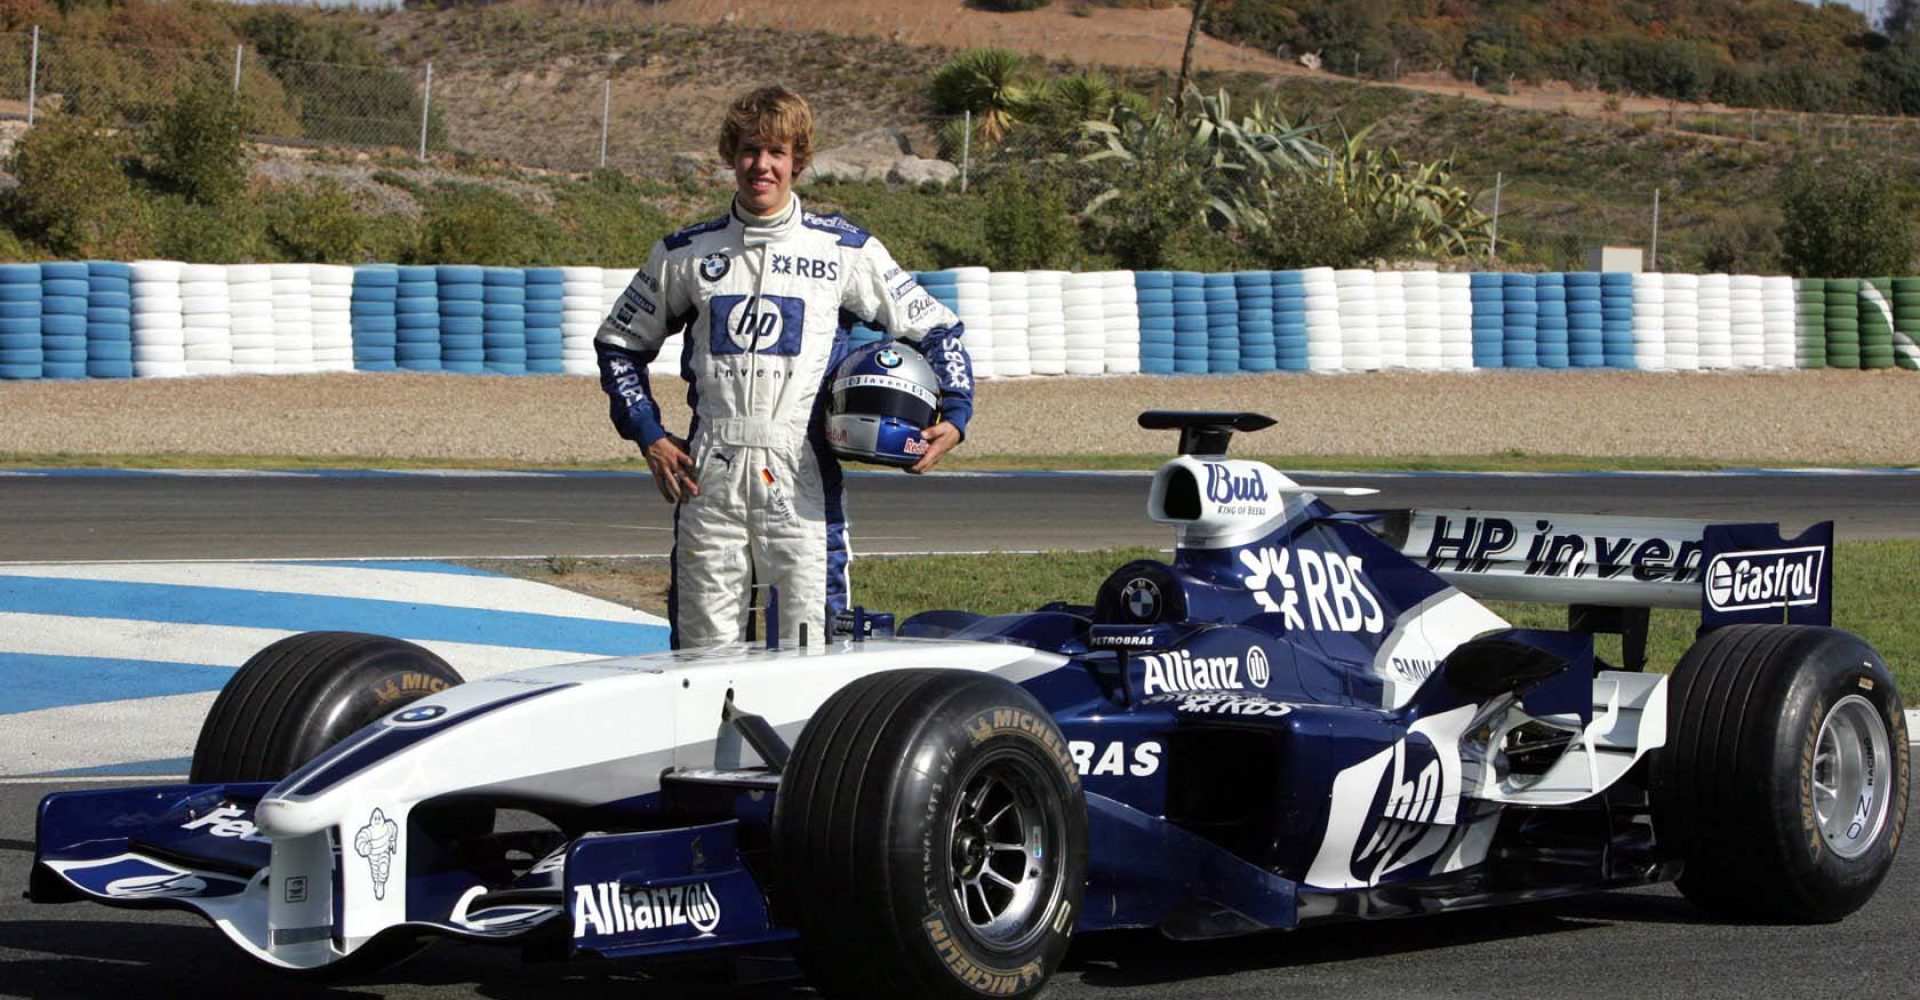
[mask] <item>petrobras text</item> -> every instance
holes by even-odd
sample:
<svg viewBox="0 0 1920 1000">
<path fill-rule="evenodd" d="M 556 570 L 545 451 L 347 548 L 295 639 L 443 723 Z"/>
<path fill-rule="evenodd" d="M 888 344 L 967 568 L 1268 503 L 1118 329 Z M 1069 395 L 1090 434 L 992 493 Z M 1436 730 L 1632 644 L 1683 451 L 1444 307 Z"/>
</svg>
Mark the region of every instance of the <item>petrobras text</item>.
<svg viewBox="0 0 1920 1000">
<path fill-rule="evenodd" d="M 574 886 L 572 912 L 572 935 L 576 940 L 590 934 L 604 935 L 687 927 L 701 935 L 711 935 L 720 922 L 721 906 L 710 885 L 704 882 L 657 887 L 628 887 L 617 881 Z"/>
<path fill-rule="evenodd" d="M 1819 602 L 1824 549 L 1818 547 L 1723 553 L 1715 556 L 1706 570 L 1705 591 L 1709 607 L 1722 612 L 1753 610 L 1763 608 L 1813 604 Z"/>
</svg>

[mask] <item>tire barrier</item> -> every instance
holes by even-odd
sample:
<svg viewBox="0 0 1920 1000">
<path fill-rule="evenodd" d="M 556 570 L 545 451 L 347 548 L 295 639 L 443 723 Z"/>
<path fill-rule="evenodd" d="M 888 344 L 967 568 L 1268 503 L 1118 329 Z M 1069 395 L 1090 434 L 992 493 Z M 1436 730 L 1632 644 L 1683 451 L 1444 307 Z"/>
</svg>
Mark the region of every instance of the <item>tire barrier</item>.
<svg viewBox="0 0 1920 1000">
<path fill-rule="evenodd" d="M 181 307 L 180 275 L 184 264 L 168 261 L 139 261 L 130 264 L 132 365 L 135 377 L 179 377 L 187 374 Z M 303 300 L 301 315 L 307 316 Z"/>
<path fill-rule="evenodd" d="M 1139 370 L 1144 374 L 1165 375 L 1174 372 L 1175 335 L 1172 273 L 1163 271 L 1134 272 L 1134 286 L 1139 318 L 1140 340 Z"/>
<path fill-rule="evenodd" d="M 1730 325 L 1730 358 L 1732 367 L 1752 369 L 1765 367 L 1765 309 L 1763 295 L 1764 283 L 1759 275 L 1736 275 L 1729 278 Z"/>
<path fill-rule="evenodd" d="M 1536 274 L 1502 274 L 1502 292 L 1503 315 L 1502 337 L 1503 365 L 1509 368 L 1533 369 L 1538 367 L 1538 307 Z"/>
<path fill-rule="evenodd" d="M 320 371 L 347 371 L 353 368 L 353 330 L 351 318 L 351 306 L 354 268 L 349 266 L 316 264 L 308 265 L 313 315 L 313 367 Z"/>
<path fill-rule="evenodd" d="M 1233 273 L 1210 273 L 1202 275 L 1202 294 L 1206 319 L 1206 372 L 1238 371 L 1240 366 L 1237 293 Z"/>
<path fill-rule="evenodd" d="M 350 316 L 352 327 L 352 360 L 355 369 L 365 371 L 392 371 L 397 369 L 398 311 L 399 270 L 391 265 L 367 265 L 355 269 L 350 302 Z"/>
<path fill-rule="evenodd" d="M 1031 375 L 1061 375 L 1066 373 L 1067 343 L 1064 291 L 1065 272 L 1050 270 L 1031 270 L 1027 272 L 1028 296 L 1028 347 Z"/>
<path fill-rule="evenodd" d="M 1902 278 L 1893 280 L 1893 307 L 1895 319 L 1894 347 L 1896 364 L 1905 370 L 1920 370 L 1920 278 Z"/>
<path fill-rule="evenodd" d="M 1029 348 L 1028 273 L 1023 271 L 992 272 L 989 281 L 990 307 L 994 332 L 992 362 L 994 372 L 999 376 L 1016 377 L 1033 374 Z"/>
<path fill-rule="evenodd" d="M 236 374 L 268 374 L 275 371 L 274 315 L 272 269 L 270 265 L 246 264 L 226 266 L 226 279 L 230 313 L 229 328 L 232 372 Z"/>
<path fill-rule="evenodd" d="M 478 266 L 442 265 L 435 268 L 439 299 L 439 317 L 442 370 L 473 375 L 485 371 L 484 328 L 484 269 Z"/>
<path fill-rule="evenodd" d="M 525 317 L 526 374 L 559 374 L 563 372 L 564 271 L 559 268 L 530 268 L 525 271 Z"/>
<path fill-rule="evenodd" d="M 1379 311 L 1376 273 L 1368 270 L 1348 269 L 1335 272 L 1340 328 L 1340 368 L 1351 371 L 1373 371 L 1380 369 L 1381 357 L 1379 331 Z"/>
<path fill-rule="evenodd" d="M 599 267 L 566 267 L 561 269 L 561 369 L 564 374 L 587 375 L 597 374 L 597 360 L 592 344 L 600 323 L 607 311 L 601 308 L 604 280 L 603 269 Z"/>
<path fill-rule="evenodd" d="M 1102 271 L 1101 294 L 1104 335 L 1103 353 L 1106 374 L 1138 374 L 1141 369 L 1141 328 L 1137 292 L 1132 273 L 1124 271 Z M 973 335 L 970 326 L 965 336 L 970 341 Z"/>
<path fill-rule="evenodd" d="M 1178 374 L 1205 374 L 1208 370 L 1207 324 L 1204 279 L 1203 275 L 1192 272 L 1173 272 L 1174 372 Z"/>
<path fill-rule="evenodd" d="M 44 367 L 41 326 L 41 303 L 43 294 L 40 267 L 32 264 L 0 264 L 0 379 L 39 379 L 43 377 Z"/>
<path fill-rule="evenodd" d="M 1106 371 L 1106 311 L 1104 291 L 1104 274 L 1100 272 L 1068 273 L 1062 279 L 1062 295 L 1064 330 L 1064 372 L 1071 375 L 1100 375 Z"/>
<path fill-rule="evenodd" d="M 1797 362 L 1796 321 L 1798 312 L 1797 295 L 1793 279 L 1780 276 L 1763 277 L 1761 284 L 1763 363 L 1768 368 L 1786 369 L 1795 367 Z"/>
<path fill-rule="evenodd" d="M 1224 273 L 954 269 L 913 273 L 913 278 L 964 322 L 977 376 L 1470 370 L 1477 368 L 1700 370 L 1920 368 L 1920 278 L 1819 279 L 1713 274 L 1376 272 L 1362 269 Z M 611 268 L 266 264 L 210 265 L 153 260 L 0 264 L 0 380 L 155 377 L 209 374 L 273 374 L 339 370 L 594 375 L 593 337 L 637 272 Z M 648 371 L 663 382 L 679 378 L 686 337 L 668 337 Z M 852 345 L 879 340 L 884 332 L 864 322 L 848 329 Z"/>
<path fill-rule="evenodd" d="M 1502 275 L 1495 273 L 1472 273 L 1470 277 L 1471 341 L 1472 364 L 1476 368 L 1499 368 L 1505 365 L 1504 340 L 1504 284 Z"/>
<path fill-rule="evenodd" d="M 300 264 L 272 264 L 270 268 L 274 322 L 274 367 L 279 372 L 298 373 L 314 370 L 314 321 L 312 284 L 309 265 Z M 137 293 L 139 277 L 136 264 L 136 293 L 135 314 L 136 342 L 141 314 Z"/>
<path fill-rule="evenodd" d="M 1682 371 L 1697 371 L 1700 367 L 1699 297 L 1700 275 L 1669 274 L 1664 276 L 1665 309 L 1664 313 L 1666 369 Z"/>
<path fill-rule="evenodd" d="M 1567 328 L 1567 345 L 1569 366 L 1576 368 L 1606 367 L 1604 299 L 1600 273 L 1580 272 L 1565 274 L 1565 308 Z M 1624 305 L 1628 306 L 1627 324 L 1628 350 L 1631 351 L 1631 284 Z"/>
<path fill-rule="evenodd" d="M 87 264 L 88 297 L 87 328 L 87 376 L 95 378 L 129 378 L 133 376 L 132 353 L 132 304 L 131 267 L 123 262 L 92 261 Z"/>
<path fill-rule="evenodd" d="M 485 371 L 494 374 L 519 375 L 527 373 L 527 351 L 525 318 L 526 276 L 522 270 L 504 267 L 483 268 L 482 285 L 482 341 Z"/>
<path fill-rule="evenodd" d="M 965 337 L 971 357 L 975 376 L 980 379 L 995 375 L 994 361 L 996 350 L 992 295 L 988 268 L 980 267 L 952 268 L 955 300 L 953 308 L 965 327 Z"/>
<path fill-rule="evenodd" d="M 1797 368 L 1820 368 L 1826 366 L 1826 322 L 1825 279 L 1795 279 L 1797 311 L 1796 338 Z"/>
<path fill-rule="evenodd" d="M 42 366 L 41 377 L 48 379 L 78 379 L 86 377 L 86 331 L 88 304 L 87 265 L 82 262 L 51 262 L 40 265 L 41 290 L 40 323 Z"/>
<path fill-rule="evenodd" d="M 395 361 L 398 368 L 409 371 L 437 372 L 442 370 L 442 349 L 439 332 L 441 320 L 436 268 L 429 266 L 400 266 L 396 272 L 396 328 Z M 596 284 L 594 302 L 597 310 L 599 294 Z"/>
<path fill-rule="evenodd" d="M 1893 343 L 1894 317 L 1892 309 L 1892 278 L 1887 278 L 1861 279 L 1858 305 L 1860 340 L 1860 366 L 1864 369 L 1879 369 L 1892 367 L 1894 363 Z"/>
<path fill-rule="evenodd" d="M 1828 279 L 1825 284 L 1825 300 L 1826 366 L 1835 368 L 1856 369 L 1861 365 L 1859 314 L 1860 281 L 1856 279 Z"/>
<path fill-rule="evenodd" d="M 1318 372 L 1339 371 L 1342 365 L 1342 338 L 1340 324 L 1338 278 L 1333 268 L 1308 268 L 1302 273 L 1307 341 L 1307 370 Z"/>
<path fill-rule="evenodd" d="M 1570 367 L 1569 322 L 1566 276 L 1562 274 L 1541 274 L 1536 277 L 1536 307 L 1537 365 L 1543 369 L 1562 370 Z"/>
<path fill-rule="evenodd" d="M 1442 367 L 1441 344 L 1440 275 L 1436 271 L 1405 272 L 1401 277 L 1403 302 L 1405 312 L 1403 324 L 1405 336 L 1401 361 L 1407 367 L 1417 370 L 1436 370 Z"/>
</svg>

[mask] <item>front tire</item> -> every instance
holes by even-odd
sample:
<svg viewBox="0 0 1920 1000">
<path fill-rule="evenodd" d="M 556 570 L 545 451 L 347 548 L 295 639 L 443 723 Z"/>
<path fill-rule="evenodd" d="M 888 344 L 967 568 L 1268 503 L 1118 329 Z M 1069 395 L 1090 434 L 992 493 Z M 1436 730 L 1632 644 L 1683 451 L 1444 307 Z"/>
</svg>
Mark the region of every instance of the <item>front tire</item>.
<svg viewBox="0 0 1920 1000">
<path fill-rule="evenodd" d="M 1720 628 L 1695 643 L 1676 668 L 1670 686 L 1668 743 L 1654 759 L 1656 833 L 1686 866 L 1678 884 L 1690 901 L 1717 915 L 1798 923 L 1835 922 L 1865 904 L 1888 872 L 1897 851 L 1907 809 L 1909 753 L 1904 713 L 1892 675 L 1879 655 L 1860 638 L 1836 629 L 1799 626 L 1743 625 Z"/>
<path fill-rule="evenodd" d="M 308 632 L 283 638 L 252 656 L 225 685 L 204 722 L 193 753 L 190 781 L 197 783 L 277 781 L 355 731 L 414 700 L 463 682 L 459 674 L 434 653 L 404 640 L 352 632 Z"/>
<path fill-rule="evenodd" d="M 1085 882 L 1086 822 L 1084 796 L 1065 741 L 1039 702 L 1017 686 L 990 675 L 957 671 L 903 670 L 861 677 L 836 693 L 809 722 L 794 749 L 775 805 L 773 836 L 777 902 L 800 931 L 798 956 L 814 985 L 831 998 L 916 996 L 929 998 L 1030 997 L 1038 993 L 1064 954 L 1075 926 Z"/>
</svg>

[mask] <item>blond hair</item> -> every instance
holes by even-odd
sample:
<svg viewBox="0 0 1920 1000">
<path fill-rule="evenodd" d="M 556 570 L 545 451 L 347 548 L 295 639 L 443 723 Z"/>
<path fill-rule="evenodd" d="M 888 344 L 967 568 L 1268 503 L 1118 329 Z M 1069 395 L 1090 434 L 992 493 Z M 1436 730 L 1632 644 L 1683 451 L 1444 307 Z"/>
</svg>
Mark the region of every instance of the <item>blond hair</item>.
<svg viewBox="0 0 1920 1000">
<path fill-rule="evenodd" d="M 813 123 L 812 110 L 801 96 L 785 87 L 770 86 L 754 90 L 736 99 L 728 109 L 720 134 L 718 149 L 723 159 L 732 164 L 742 142 L 752 137 L 785 143 L 791 149 L 794 174 L 800 174 L 811 162 Z"/>
</svg>

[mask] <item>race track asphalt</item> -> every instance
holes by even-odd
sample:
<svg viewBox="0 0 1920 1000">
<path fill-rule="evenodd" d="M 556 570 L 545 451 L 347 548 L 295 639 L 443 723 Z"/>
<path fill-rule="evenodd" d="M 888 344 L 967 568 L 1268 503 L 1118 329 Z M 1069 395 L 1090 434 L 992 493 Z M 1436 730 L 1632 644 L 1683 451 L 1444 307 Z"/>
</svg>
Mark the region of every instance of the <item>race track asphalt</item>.
<svg viewBox="0 0 1920 1000">
<path fill-rule="evenodd" d="M 1920 971 L 1920 858 L 1908 849 L 1869 905 L 1839 924 L 1807 927 L 1728 924 L 1706 919 L 1668 887 L 1608 893 L 1566 901 L 1380 923 L 1350 924 L 1203 943 L 1175 943 L 1145 931 L 1093 936 L 1077 941 L 1047 997 L 1059 1000 L 1189 1000 L 1193 998 L 1400 1000 L 1539 997 L 1656 1000 L 1914 996 Z M 39 796 L 70 784 L 0 783 L 0 971 L 0 995 L 40 998 L 226 998 L 387 997 L 414 1000 L 478 996 L 506 1000 L 618 996 L 635 1000 L 753 1000 L 814 996 L 791 980 L 747 987 L 722 984 L 692 969 L 668 981 L 651 981 L 633 966 L 618 963 L 524 964 L 515 950 L 439 942 L 415 959 L 363 983 L 329 989 L 292 982 L 252 964 L 210 927 L 185 914 L 132 912 L 85 904 L 37 906 L 20 899 L 31 857 L 33 804 Z"/>
<path fill-rule="evenodd" d="M 672 544 L 672 512 L 642 475 L 165 475 L 98 473 L 43 476 L 0 475 L 0 561 L 358 558 L 446 558 L 666 555 Z M 1474 507 L 1490 510 L 1778 521 L 1791 534 L 1818 520 L 1833 518 L 1839 539 L 1920 537 L 1920 474 L 1569 475 L 1299 474 L 1301 482 L 1380 488 L 1379 496 L 1339 500 L 1341 507 Z M 875 472 L 853 477 L 848 489 L 857 554 L 1071 549 L 1170 544 L 1170 531 L 1146 519 L 1147 474 L 1027 474 L 910 476 Z"/>
</svg>

